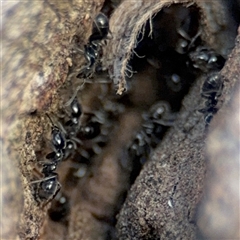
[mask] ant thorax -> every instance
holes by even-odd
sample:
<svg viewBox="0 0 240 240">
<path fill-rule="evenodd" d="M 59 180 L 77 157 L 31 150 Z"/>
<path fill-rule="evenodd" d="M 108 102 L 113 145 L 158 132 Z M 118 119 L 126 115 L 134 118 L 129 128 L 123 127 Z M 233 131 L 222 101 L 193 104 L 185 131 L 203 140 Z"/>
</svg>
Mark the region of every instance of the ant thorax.
<svg viewBox="0 0 240 240">
<path fill-rule="evenodd" d="M 222 93 L 223 87 L 224 87 L 223 80 L 219 73 L 217 72 L 212 72 L 208 74 L 204 83 L 203 84 L 201 92 L 201 96 L 206 99 L 205 102 L 205 107 L 197 111 L 204 113 L 204 118 L 206 125 L 209 125 L 215 113 L 216 114 L 218 110 L 217 103 L 218 105 L 218 100 Z"/>
</svg>

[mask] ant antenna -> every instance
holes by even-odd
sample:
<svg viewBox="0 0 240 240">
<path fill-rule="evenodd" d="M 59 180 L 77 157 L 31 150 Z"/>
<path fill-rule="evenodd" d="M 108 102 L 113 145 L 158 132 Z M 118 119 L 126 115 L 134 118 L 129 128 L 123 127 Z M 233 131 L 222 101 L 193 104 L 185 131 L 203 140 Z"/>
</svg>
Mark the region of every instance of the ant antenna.
<svg viewBox="0 0 240 240">
<path fill-rule="evenodd" d="M 55 125 L 50 117 L 48 113 L 46 113 L 46 115 L 49 119 L 53 127 L 55 127 Z"/>
<path fill-rule="evenodd" d="M 52 175 L 54 176 L 51 176 L 41 179 L 29 182 L 32 184 L 43 182 L 57 177 L 57 175 Z"/>
<path fill-rule="evenodd" d="M 96 82 L 89 80 L 91 79 L 84 79 L 82 84 L 78 86 L 77 87 L 72 97 L 66 102 L 64 106 L 66 107 L 70 106 L 73 101 L 77 95 L 78 91 L 82 89 L 83 88 L 85 83 L 93 84 L 94 82 L 94 84 L 97 83 L 105 83 L 103 84 L 107 83 L 105 84 L 111 83 L 111 80 L 107 81 L 109 80 L 97 81 Z"/>
</svg>

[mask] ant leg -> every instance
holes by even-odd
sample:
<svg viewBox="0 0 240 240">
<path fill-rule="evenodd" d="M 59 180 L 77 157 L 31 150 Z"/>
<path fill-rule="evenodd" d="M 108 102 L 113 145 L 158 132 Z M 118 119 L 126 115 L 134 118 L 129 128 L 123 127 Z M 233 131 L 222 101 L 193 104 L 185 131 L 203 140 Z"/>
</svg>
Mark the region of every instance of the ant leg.
<svg viewBox="0 0 240 240">
<path fill-rule="evenodd" d="M 160 119 L 158 120 L 153 120 L 153 123 L 156 123 L 164 126 L 169 127 L 173 126 L 175 124 L 174 120 L 176 119 L 171 119 L 163 120 L 165 119 Z"/>
<path fill-rule="evenodd" d="M 201 35 L 202 31 L 203 30 L 198 30 L 198 31 L 194 37 L 192 39 L 189 44 L 188 48 L 190 49 L 193 45 L 199 36 Z"/>
<path fill-rule="evenodd" d="M 81 140 L 75 137 L 70 138 L 74 141 L 72 141 L 74 145 L 75 150 L 76 149 L 77 149 L 76 143 L 75 142 L 79 143 L 81 146 L 83 144 Z"/>
<path fill-rule="evenodd" d="M 45 113 L 48 118 L 50 121 L 53 127 L 54 125 L 55 127 L 55 125 L 52 120 L 49 114 L 47 113 Z"/>
<path fill-rule="evenodd" d="M 185 32 L 182 28 L 178 28 L 180 29 L 177 29 L 177 33 L 182 37 L 187 40 L 191 42 L 191 38 L 190 37 L 186 32 L 186 30 Z"/>
<path fill-rule="evenodd" d="M 65 135 L 66 137 L 68 135 L 66 130 L 60 122 L 58 122 L 58 124 L 60 128 Z"/>
<path fill-rule="evenodd" d="M 41 179 L 29 182 L 32 184 L 39 183 L 40 183 L 44 181 L 49 180 L 53 178 L 56 178 L 57 177 L 57 173 L 56 175 L 51 176 Z"/>
<path fill-rule="evenodd" d="M 78 47 L 78 42 L 77 44 L 78 40 L 78 36 L 76 35 L 74 35 L 70 41 L 70 45 L 72 49 L 71 50 L 72 53 L 79 53 L 84 54 L 84 50 L 83 50 Z"/>
<path fill-rule="evenodd" d="M 85 78 L 83 82 L 83 83 L 77 87 L 73 95 L 69 100 L 69 101 L 66 102 L 64 106 L 66 107 L 71 105 L 71 104 L 77 95 L 78 91 L 82 89 L 86 81 Z"/>
<path fill-rule="evenodd" d="M 77 47 L 74 49 L 78 51 L 76 52 L 81 52 L 79 53 L 84 54 L 84 50 L 80 49 L 81 48 Z"/>
</svg>

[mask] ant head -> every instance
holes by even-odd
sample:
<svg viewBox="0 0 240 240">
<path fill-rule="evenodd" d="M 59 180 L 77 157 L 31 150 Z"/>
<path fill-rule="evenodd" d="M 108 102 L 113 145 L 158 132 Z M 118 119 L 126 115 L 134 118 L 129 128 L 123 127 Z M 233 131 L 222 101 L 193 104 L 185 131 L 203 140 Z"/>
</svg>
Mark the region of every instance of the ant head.
<svg viewBox="0 0 240 240">
<path fill-rule="evenodd" d="M 152 106 L 150 110 L 151 117 L 156 120 L 161 119 L 164 115 L 170 111 L 170 107 L 168 103 L 164 101 L 161 101 L 157 103 Z"/>
<path fill-rule="evenodd" d="M 95 20 L 95 24 L 96 24 L 98 28 L 103 28 L 108 29 L 109 27 L 109 21 L 106 15 L 101 12 L 96 16 Z"/>
<path fill-rule="evenodd" d="M 92 30 L 92 34 L 89 38 L 89 42 L 92 43 L 95 41 L 100 41 L 107 37 L 107 36 L 109 32 L 109 21 L 107 17 L 107 16 L 100 12 L 96 17 L 93 24 Z"/>
<path fill-rule="evenodd" d="M 189 57 L 193 67 L 196 69 L 198 69 L 204 72 L 208 72 L 210 70 L 221 70 L 225 63 L 225 59 L 220 55 L 214 51 L 215 50 L 209 48 L 206 46 L 199 46 L 193 51 L 189 53 Z"/>
</svg>

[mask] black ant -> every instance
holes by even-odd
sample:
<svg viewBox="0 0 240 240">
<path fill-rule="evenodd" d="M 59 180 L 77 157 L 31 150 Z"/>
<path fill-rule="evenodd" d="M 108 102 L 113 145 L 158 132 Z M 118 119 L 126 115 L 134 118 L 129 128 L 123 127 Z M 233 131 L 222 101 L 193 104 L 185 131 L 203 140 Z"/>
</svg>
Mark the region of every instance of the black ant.
<svg viewBox="0 0 240 240">
<path fill-rule="evenodd" d="M 99 59 L 101 54 L 100 51 L 101 50 L 100 46 L 100 42 L 106 38 L 109 32 L 109 22 L 108 18 L 104 14 L 100 12 L 96 17 L 93 23 L 92 29 L 92 33 L 89 38 L 88 42 L 84 47 L 84 55 L 88 63 L 88 65 L 83 68 L 77 76 L 77 78 L 86 78 L 90 76 L 95 70 L 96 67 L 97 69 L 96 63 Z"/>
<path fill-rule="evenodd" d="M 57 159 L 60 161 L 64 159 L 67 159 L 68 157 L 71 153 L 73 149 L 76 149 L 76 143 L 67 136 L 65 132 L 65 135 L 57 126 L 53 124 L 53 122 L 48 114 L 46 114 L 47 116 L 50 120 L 52 124 L 52 143 L 55 149 L 55 154 L 52 152 L 47 155 L 47 159 L 51 159 L 51 155 L 55 160 Z"/>
<path fill-rule="evenodd" d="M 69 135 L 74 136 L 78 133 L 78 129 L 79 131 L 79 135 L 80 139 L 88 139 L 86 140 L 92 139 L 96 137 L 100 134 L 101 130 L 100 129 L 100 123 L 96 121 L 90 121 L 88 122 L 84 125 L 80 126 L 79 119 L 82 114 L 81 108 L 79 103 L 78 102 L 76 96 L 71 103 L 72 114 L 71 112 L 72 119 L 66 122 L 65 126 L 72 127 L 73 129 L 69 133 Z M 91 116 L 91 113 L 86 113 L 87 115 L 90 114 Z"/>
<path fill-rule="evenodd" d="M 48 114 L 45 115 L 49 118 L 49 119 L 52 125 L 52 129 L 51 133 L 52 137 L 52 143 L 54 147 L 54 152 L 56 153 L 54 157 L 54 158 L 56 157 L 61 160 L 63 160 L 62 159 L 64 155 L 64 150 L 66 146 L 66 142 L 62 132 L 61 132 L 59 128 L 55 125 L 54 124 L 52 120 Z M 50 156 L 49 154 L 47 155 L 49 159 L 49 157 L 54 155 L 54 153 L 50 153 Z"/>
<path fill-rule="evenodd" d="M 213 50 L 205 46 L 199 46 L 193 51 L 189 53 L 189 57 L 192 68 L 199 69 L 204 72 L 208 72 L 210 70 L 221 70 L 225 63 L 225 59 L 220 55 L 218 54 Z"/>
<path fill-rule="evenodd" d="M 54 198 L 60 189 L 61 187 L 60 183 L 58 182 L 58 178 L 56 173 L 52 173 L 52 175 L 41 180 L 34 181 L 31 183 L 40 183 L 37 190 L 37 196 L 41 201 L 45 200 L 49 200 L 52 198 Z"/>
<path fill-rule="evenodd" d="M 52 162 L 54 161 L 50 162 L 46 162 L 48 161 L 42 163 L 42 166 L 43 164 L 42 170 L 41 172 L 43 173 L 45 177 L 49 177 L 50 174 L 56 171 L 58 162 Z"/>
<path fill-rule="evenodd" d="M 162 124 L 160 125 L 167 126 L 172 126 L 175 118 L 173 114 L 172 112 L 171 114 L 171 109 L 169 104 L 167 102 L 163 101 L 159 101 L 151 107 L 149 112 L 150 116 L 150 119 L 155 123 Z"/>
<path fill-rule="evenodd" d="M 76 136 L 77 133 L 79 129 L 79 120 L 82 113 L 81 107 L 76 97 L 75 97 L 71 103 L 70 105 L 71 107 L 71 119 L 69 120 L 65 123 L 65 127 L 67 128 L 69 136 L 73 137 Z"/>
<path fill-rule="evenodd" d="M 169 103 L 161 101 L 152 106 L 149 112 L 143 115 L 143 119 L 144 121 L 142 125 L 143 129 L 139 132 L 137 134 L 132 143 L 128 148 L 128 153 L 130 157 L 133 161 L 133 167 L 132 172 L 130 177 L 130 181 L 133 182 L 135 178 L 139 173 L 143 165 L 147 160 L 153 148 L 155 148 L 162 138 L 164 134 L 169 127 L 173 125 L 175 118 L 174 114 L 171 113 Z"/>
<path fill-rule="evenodd" d="M 99 48 L 98 44 L 96 44 L 88 43 L 88 44 L 84 46 L 84 54 L 86 59 L 88 63 L 88 65 L 84 67 L 84 69 L 80 71 L 80 72 L 77 76 L 77 78 L 86 78 L 90 77 L 92 73 L 94 70 L 95 64 L 97 61 L 99 57 Z"/>
<path fill-rule="evenodd" d="M 61 187 L 60 183 L 58 181 L 58 174 L 55 172 L 57 168 L 58 163 L 63 159 L 64 154 L 63 152 L 64 148 L 59 148 L 61 147 L 65 144 L 61 143 L 64 142 L 60 131 L 58 132 L 59 128 L 58 130 L 56 126 L 54 126 L 52 131 L 53 139 L 57 142 L 53 142 L 53 144 L 56 149 L 57 150 L 52 152 L 48 154 L 47 153 L 46 159 L 49 161 L 44 161 L 39 163 L 42 164 L 42 168 L 41 172 L 43 175 L 45 177 L 41 180 L 37 180 L 32 182 L 32 184 L 38 184 L 34 191 L 38 193 L 37 194 L 36 199 L 39 199 L 41 201 L 46 200 L 50 200 L 50 199 L 55 197 Z"/>
<path fill-rule="evenodd" d="M 199 31 L 194 35 L 196 36 L 190 37 L 188 34 L 183 28 L 179 28 L 177 32 L 181 37 L 177 44 L 176 51 L 181 54 L 188 54 L 189 61 L 188 59 L 187 65 L 195 69 L 198 69 L 204 72 L 208 72 L 210 70 L 221 70 L 225 63 L 225 59 L 219 54 L 218 54 L 212 49 L 206 46 L 201 46 L 195 47 L 198 45 L 203 44 L 203 43 L 200 37 L 201 31 Z"/>
<path fill-rule="evenodd" d="M 130 146 L 129 151 L 133 152 L 135 153 L 131 155 L 141 156 L 141 155 L 146 157 L 150 152 L 149 146 L 154 147 L 156 147 L 156 145 L 162 137 L 165 131 L 171 126 L 172 126 L 175 118 L 173 114 L 170 114 L 170 106 L 166 103 L 168 102 L 160 101 L 152 106 L 148 114 L 143 114 L 143 117 L 144 121 L 142 125 L 143 126 L 143 130 L 138 133 L 135 138 L 132 145 Z"/>
<path fill-rule="evenodd" d="M 137 133 L 132 143 L 128 148 L 127 151 L 129 155 L 129 156 L 132 160 L 132 168 L 130 176 L 130 183 L 132 184 L 135 180 L 136 178 L 139 174 L 143 166 L 147 160 L 151 150 L 149 142 L 149 138 L 144 131 L 141 131 Z"/>
<path fill-rule="evenodd" d="M 183 81 L 179 75 L 175 73 L 173 74 L 169 75 L 171 76 L 166 76 L 166 80 L 167 80 L 166 82 L 168 86 L 172 91 L 177 92 L 181 91 L 182 89 L 182 81 Z"/>
<path fill-rule="evenodd" d="M 91 36 L 89 38 L 89 42 L 92 43 L 94 42 L 95 44 L 97 41 L 101 41 L 106 38 L 109 32 L 109 21 L 106 15 L 100 12 L 96 17 L 94 23 L 93 22 L 92 32 Z"/>
<path fill-rule="evenodd" d="M 138 132 L 134 139 L 132 144 L 131 145 L 128 150 L 130 155 L 130 156 L 138 158 L 141 164 L 143 164 L 146 162 L 147 158 L 150 153 L 151 150 L 149 144 L 149 139 L 145 132 L 143 131 L 139 131 L 141 132 Z"/>
<path fill-rule="evenodd" d="M 54 151 L 47 154 L 46 157 L 47 161 L 39 162 L 42 164 L 42 168 L 41 172 L 44 177 L 42 180 L 37 180 L 32 182 L 32 184 L 37 184 L 37 186 L 34 191 L 38 193 L 36 199 L 43 200 L 48 200 L 55 197 L 61 187 L 60 183 L 58 181 L 58 176 L 56 172 L 57 166 L 62 160 L 68 158 L 74 147 L 76 149 L 76 144 L 72 140 L 67 138 L 65 134 L 55 125 L 52 120 L 48 114 L 46 114 L 50 121 L 52 125 L 52 129 L 51 133 L 52 137 L 52 142 L 54 149 Z M 81 108 L 77 101 L 73 101 L 71 105 L 72 109 L 72 120 L 73 124 L 78 124 L 78 119 L 81 114 Z"/>
<path fill-rule="evenodd" d="M 175 116 L 171 111 L 170 107 L 168 103 L 164 101 L 160 101 L 153 105 L 150 109 L 148 114 L 143 115 L 144 121 L 143 126 L 147 135 L 148 135 L 150 139 L 150 143 L 153 148 L 155 148 L 161 139 L 162 139 L 163 135 L 170 126 L 174 126 L 173 125 L 175 119 Z"/>
<path fill-rule="evenodd" d="M 51 152 L 46 155 L 46 159 L 51 160 L 53 162 L 60 162 L 62 160 L 63 156 L 62 152 L 58 151 L 57 152 L 53 151 L 54 152 Z"/>
<path fill-rule="evenodd" d="M 84 113 L 86 118 L 84 119 L 83 117 L 81 124 L 79 132 L 79 138 L 85 140 L 89 140 L 98 137 L 94 142 L 96 143 L 96 140 L 104 141 L 104 133 L 102 134 L 101 135 L 102 131 L 106 133 L 107 127 L 108 129 L 107 117 L 106 112 L 102 111 L 95 111 L 91 112 L 86 112 Z M 104 130 L 104 126 L 105 128 L 106 126 L 105 131 Z M 103 130 L 102 128 L 103 125 Z"/>
<path fill-rule="evenodd" d="M 219 72 L 214 72 L 210 74 L 209 74 L 206 79 L 202 87 L 202 89 L 201 96 L 207 99 L 205 103 L 205 107 L 203 109 L 197 110 L 200 112 L 205 114 L 204 119 L 206 123 L 206 124 L 210 124 L 211 119 L 212 121 L 213 116 L 218 110 L 218 108 L 216 106 L 218 102 L 218 99 L 221 95 L 223 87 L 223 82 L 221 76 L 217 73 Z"/>
<path fill-rule="evenodd" d="M 100 127 L 100 123 L 96 122 L 93 122 L 91 121 L 87 123 L 86 124 L 85 126 L 81 126 L 80 129 L 79 135 L 81 139 L 88 139 L 86 140 L 92 139 L 96 137 L 100 134 L 101 130 Z"/>
<path fill-rule="evenodd" d="M 42 162 L 42 170 L 41 172 L 44 176 L 44 178 L 40 180 L 33 181 L 30 183 L 35 184 L 37 184 L 37 187 L 35 188 L 36 196 L 36 200 L 40 199 L 39 200 L 41 201 L 46 200 L 51 200 L 51 198 L 54 198 L 60 189 L 61 187 L 60 183 L 58 181 L 58 176 L 56 172 L 55 173 L 57 166 L 57 162 L 49 162 L 46 161 Z"/>
<path fill-rule="evenodd" d="M 71 115 L 72 119 L 71 120 L 73 124 L 77 125 L 79 123 L 79 119 L 82 113 L 80 104 L 79 103 L 76 97 L 71 104 L 71 111 L 72 109 Z"/>
</svg>

